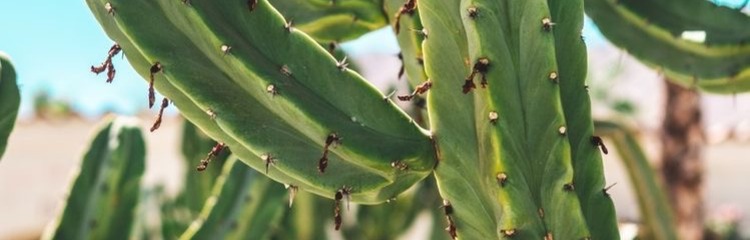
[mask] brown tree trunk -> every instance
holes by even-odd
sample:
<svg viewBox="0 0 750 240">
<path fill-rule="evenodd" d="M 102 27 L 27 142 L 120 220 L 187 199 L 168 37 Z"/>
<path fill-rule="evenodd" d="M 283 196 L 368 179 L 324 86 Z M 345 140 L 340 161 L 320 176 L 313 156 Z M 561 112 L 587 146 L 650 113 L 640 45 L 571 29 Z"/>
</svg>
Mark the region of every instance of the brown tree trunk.
<svg viewBox="0 0 750 240">
<path fill-rule="evenodd" d="M 703 179 L 704 165 L 702 157 L 702 149 L 705 142 L 703 130 L 699 94 L 695 91 L 666 81 L 666 96 L 665 115 L 663 121 L 661 140 L 662 144 L 662 163 L 661 170 L 675 214 L 679 239 L 692 240 L 702 239 L 704 223 L 703 192 Z"/>
</svg>

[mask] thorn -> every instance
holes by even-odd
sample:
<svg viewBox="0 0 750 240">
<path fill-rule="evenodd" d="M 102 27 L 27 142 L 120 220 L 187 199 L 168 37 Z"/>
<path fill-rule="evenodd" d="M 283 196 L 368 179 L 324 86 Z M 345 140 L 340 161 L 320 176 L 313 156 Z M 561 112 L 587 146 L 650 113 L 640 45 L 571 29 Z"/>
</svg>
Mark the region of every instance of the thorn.
<svg viewBox="0 0 750 240">
<path fill-rule="evenodd" d="M 104 7 L 107 12 L 111 15 L 114 16 L 115 14 L 115 9 L 110 2 L 106 2 L 108 3 L 105 3 Z"/>
<path fill-rule="evenodd" d="M 538 211 L 538 215 L 539 213 L 540 218 L 544 218 L 545 214 L 544 215 L 544 210 L 543 208 L 539 208 Z"/>
<path fill-rule="evenodd" d="M 428 80 L 418 85 L 413 92 L 409 95 L 402 96 L 398 96 L 398 99 L 402 101 L 409 101 L 413 99 L 417 95 L 426 93 L 432 86 L 432 82 L 428 79 Z"/>
<path fill-rule="evenodd" d="M 401 171 L 405 171 L 408 170 L 408 165 L 405 163 L 401 161 L 393 161 L 395 162 L 391 162 L 391 167 L 392 167 Z"/>
<path fill-rule="evenodd" d="M 217 143 L 211 150 L 207 155 L 206 158 L 202 159 L 196 169 L 199 171 L 204 171 L 208 166 L 208 165 L 214 157 L 215 157 L 225 148 L 225 144 L 223 143 Z"/>
<path fill-rule="evenodd" d="M 478 15 L 478 9 L 476 7 L 472 6 L 467 9 L 468 15 L 471 19 L 475 19 Z"/>
<path fill-rule="evenodd" d="M 293 202 L 295 198 L 298 191 L 298 186 L 290 185 L 285 185 L 285 186 L 289 191 L 289 208 L 291 208 L 293 204 Z"/>
<path fill-rule="evenodd" d="M 289 69 L 288 65 L 282 65 L 280 69 L 280 73 L 288 77 L 290 77 L 292 74 L 291 70 Z"/>
<path fill-rule="evenodd" d="M 444 214 L 448 216 L 453 214 L 453 208 L 450 202 L 449 201 L 444 199 L 443 201 L 443 205 L 441 206 L 444 210 Z"/>
<path fill-rule="evenodd" d="M 557 72 L 554 71 L 549 74 L 549 79 L 554 83 L 558 83 L 558 76 Z"/>
<path fill-rule="evenodd" d="M 609 190 L 617 184 L 617 182 L 614 183 L 608 186 L 603 189 L 602 190 L 603 194 L 608 197 L 610 196 L 608 192 Z"/>
<path fill-rule="evenodd" d="M 553 232 L 547 232 L 547 233 L 544 238 L 544 240 L 554 240 L 552 233 Z"/>
<path fill-rule="evenodd" d="M 210 116 L 208 117 L 212 120 L 214 120 L 215 119 L 217 115 L 212 109 L 208 109 L 207 111 L 206 109 L 206 114 Z"/>
<path fill-rule="evenodd" d="M 247 5 L 248 3 L 249 11 L 251 12 L 256 9 L 258 1 L 259 0 L 248 0 Z"/>
<path fill-rule="evenodd" d="M 346 71 L 349 64 L 348 62 L 347 64 L 347 56 L 345 56 L 341 61 L 337 61 L 336 65 L 339 70 L 343 72 Z"/>
<path fill-rule="evenodd" d="M 190 0 L 182 0 L 182 3 L 186 5 L 191 5 L 191 4 Z"/>
<path fill-rule="evenodd" d="M 507 229 L 501 230 L 501 231 L 504 236 L 505 237 L 510 238 L 514 236 L 516 232 L 515 229 L 510 228 L 512 229 Z"/>
<path fill-rule="evenodd" d="M 293 28 L 293 19 L 291 19 L 285 23 L 284 27 L 287 32 L 291 32 Z"/>
<path fill-rule="evenodd" d="M 448 216 L 449 217 L 446 217 L 448 224 L 448 225 L 445 229 L 449 234 L 451 237 L 451 238 L 455 240 L 457 237 L 457 233 L 455 225 L 453 221 L 452 217 Z"/>
<path fill-rule="evenodd" d="M 600 148 L 602 152 L 606 155 L 608 154 L 608 150 L 603 141 L 601 137 L 597 136 L 592 136 L 591 139 L 591 143 L 596 147 Z"/>
<path fill-rule="evenodd" d="M 153 132 L 159 128 L 161 124 L 162 120 L 163 113 L 166 107 L 167 108 L 169 105 L 169 101 L 167 98 L 163 98 L 158 115 L 156 120 L 152 126 L 150 130 L 150 132 Z"/>
<path fill-rule="evenodd" d="M 503 172 L 496 174 L 496 178 L 501 187 L 504 187 L 506 185 L 508 176 Z"/>
<path fill-rule="evenodd" d="M 270 165 L 273 165 L 275 162 L 275 160 L 273 156 L 269 153 L 268 153 L 260 156 L 263 161 L 264 161 L 265 165 L 265 173 L 267 176 L 269 169 Z"/>
<path fill-rule="evenodd" d="M 390 99 L 395 95 L 396 91 L 395 89 L 392 91 L 384 97 L 384 101 L 387 103 L 389 99 Z"/>
<path fill-rule="evenodd" d="M 351 196 L 350 195 L 351 191 L 351 187 L 343 186 L 339 189 L 337 195 L 335 196 L 339 196 L 339 193 L 346 201 L 347 210 L 351 209 L 349 208 Z"/>
<path fill-rule="evenodd" d="M 564 184 L 563 189 L 563 190 L 567 191 L 571 191 L 575 190 L 574 184 L 571 182 L 572 183 L 568 183 Z"/>
<path fill-rule="evenodd" d="M 499 117 L 498 113 L 495 111 L 491 111 L 490 113 L 489 111 L 488 117 L 490 121 L 491 124 L 496 124 Z"/>
<path fill-rule="evenodd" d="M 230 51 L 232 48 L 232 47 L 227 45 L 223 45 L 220 47 L 221 51 L 225 54 L 223 55 L 227 55 Z"/>
<path fill-rule="evenodd" d="M 406 14 L 413 15 L 417 7 L 417 0 L 407 0 L 400 8 L 394 17 L 394 30 L 397 35 L 400 31 L 400 17 L 404 14 Z"/>
<path fill-rule="evenodd" d="M 149 102 L 149 108 L 152 108 L 155 102 L 155 98 L 154 83 L 155 78 L 154 75 L 155 74 L 162 71 L 162 67 L 160 63 L 156 62 L 150 69 L 150 73 L 149 92 L 148 96 Z"/>
<path fill-rule="evenodd" d="M 542 25 L 544 30 L 548 32 L 552 30 L 552 27 L 557 23 L 552 22 L 548 17 L 546 17 L 542 19 Z"/>
<path fill-rule="evenodd" d="M 273 96 L 274 96 L 278 95 L 278 91 L 275 86 L 276 85 L 270 84 L 266 86 L 266 92 L 272 95 Z"/>
<path fill-rule="evenodd" d="M 561 126 L 558 128 L 558 132 L 561 136 L 565 136 L 567 132 L 567 128 L 565 126 Z"/>
</svg>

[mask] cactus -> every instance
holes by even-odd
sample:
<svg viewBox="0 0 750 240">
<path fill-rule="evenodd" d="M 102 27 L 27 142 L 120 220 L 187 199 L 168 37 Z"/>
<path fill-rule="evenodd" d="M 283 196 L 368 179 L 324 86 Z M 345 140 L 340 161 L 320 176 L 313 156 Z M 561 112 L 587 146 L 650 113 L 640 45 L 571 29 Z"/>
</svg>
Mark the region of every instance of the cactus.
<svg viewBox="0 0 750 240">
<path fill-rule="evenodd" d="M 108 120 L 100 129 L 94 138 L 82 161 L 79 171 L 68 194 L 68 198 L 59 216 L 48 227 L 43 239 L 128 239 L 134 226 L 134 220 L 139 199 L 140 183 L 144 171 L 145 159 L 145 146 L 140 128 L 133 124 L 132 120 L 120 118 L 113 120 Z"/>
<path fill-rule="evenodd" d="M 495 239 L 504 237 L 576 239 L 584 238 L 609 239 L 618 237 L 610 200 L 600 192 L 604 187 L 600 158 L 594 147 L 583 143 L 592 130 L 588 104 L 583 82 L 585 48 L 578 39 L 583 14 L 582 1 L 549 4 L 541 0 L 502 4 L 492 1 L 406 1 L 390 21 L 398 24 L 408 20 L 400 18 L 418 9 L 422 30 L 425 72 L 435 87 L 427 94 L 431 137 L 355 73 L 286 20 L 266 1 L 231 1 L 220 4 L 194 0 L 186 4 L 175 1 L 122 1 L 88 0 L 91 9 L 108 34 L 124 49 L 130 62 L 160 92 L 172 100 L 186 117 L 213 138 L 225 143 L 246 163 L 262 173 L 271 164 L 267 174 L 273 179 L 335 200 L 338 206 L 344 198 L 361 203 L 378 203 L 394 197 L 432 172 L 438 159 L 435 175 L 440 193 L 446 200 L 443 207 L 449 236 L 470 239 Z M 336 207 L 335 228 L 340 226 L 339 206 Z M 412 59 L 419 54 L 415 44 Z M 569 81 L 571 85 L 563 86 L 558 81 Z M 587 114 L 582 117 L 571 115 L 580 112 Z M 398 34 L 412 34 L 402 29 Z M 563 63 L 569 58 L 577 61 Z"/>
<path fill-rule="evenodd" d="M 346 69 L 346 64 L 329 56 L 326 51 L 287 22 L 264 0 L 248 6 L 248 1 L 237 1 L 219 5 L 202 1 L 191 1 L 189 5 L 174 1 L 116 1 L 88 0 L 90 7 L 109 35 L 127 52 L 127 56 L 138 72 L 154 82 L 154 87 L 175 103 L 184 116 L 213 138 L 225 143 L 246 163 L 256 169 L 265 172 L 267 162 L 272 165 L 267 174 L 275 180 L 329 197 L 345 186 L 351 188 L 351 199 L 361 202 L 376 203 L 393 197 L 427 175 L 435 164 L 430 138 L 392 103 L 383 100 L 383 96 L 357 74 Z M 409 165 L 409 171 L 400 171 L 390 166 L 395 160 Z M 219 26 L 247 26 L 241 35 L 238 29 L 224 29 Z M 167 24 L 154 26 L 153 21 Z M 314 61 L 318 66 L 307 66 Z"/>
<path fill-rule="evenodd" d="M 624 49 L 648 65 L 658 68 L 677 83 L 684 86 L 694 86 L 709 92 L 722 93 L 736 93 L 750 90 L 750 27 L 750 17 L 734 9 L 716 5 L 708 1 L 698 0 L 683 1 L 665 0 L 648 1 L 648 2 L 629 0 L 624 1 L 606 0 L 586 0 L 586 12 L 600 28 L 601 32 L 614 44 Z M 706 35 L 702 42 L 694 42 L 680 37 L 684 31 L 701 31 Z"/>
<path fill-rule="evenodd" d="M 629 129 L 615 122 L 605 121 L 595 121 L 596 132 L 612 141 L 616 150 L 624 164 L 637 196 L 641 219 L 643 219 L 645 230 L 642 231 L 643 239 L 652 239 L 663 240 L 678 239 L 675 227 L 673 214 L 670 210 L 670 205 L 665 195 L 666 191 L 651 167 L 648 160 L 638 144 L 635 138 Z M 605 195 L 609 187 L 604 190 Z"/>
<path fill-rule="evenodd" d="M 14 127 L 20 103 L 20 96 L 18 87 L 16 81 L 16 75 L 15 70 L 8 57 L 2 52 L 0 52 L 0 131 L 0 158 L 1 160 L 7 145 L 9 136 Z"/>
<path fill-rule="evenodd" d="M 339 1 L 317 0 L 270 0 L 269 3 L 273 5 L 283 15 L 288 17 L 294 23 L 296 28 L 308 34 L 313 38 L 322 43 L 339 42 L 353 39 L 374 30 L 386 25 L 386 19 L 382 14 L 381 6 L 383 0 L 357 0 Z"/>
<path fill-rule="evenodd" d="M 234 157 L 229 157 L 222 174 L 218 180 L 212 196 L 206 203 L 200 217 L 193 222 L 190 227 L 179 239 L 268 239 L 274 228 L 278 228 L 285 212 L 286 191 L 283 186 L 272 181 L 254 170 L 248 168 Z"/>
</svg>

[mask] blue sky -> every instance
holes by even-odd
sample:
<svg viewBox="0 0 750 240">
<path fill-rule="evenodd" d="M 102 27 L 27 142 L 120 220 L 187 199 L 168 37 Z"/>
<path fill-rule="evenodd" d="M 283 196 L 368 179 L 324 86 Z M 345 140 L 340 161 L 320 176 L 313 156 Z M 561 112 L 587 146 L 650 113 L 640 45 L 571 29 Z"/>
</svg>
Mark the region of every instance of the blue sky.
<svg viewBox="0 0 750 240">
<path fill-rule="evenodd" d="M 91 65 L 100 63 L 113 42 L 107 37 L 94 18 L 83 0 L 69 1 L 35 0 L 0 0 L 0 50 L 9 54 L 12 58 L 19 74 L 19 82 L 22 94 L 22 115 L 29 116 L 32 109 L 31 100 L 34 94 L 41 91 L 46 91 L 54 98 L 69 101 L 76 110 L 87 116 L 93 117 L 107 111 L 112 111 L 122 114 L 133 114 L 143 109 L 147 104 L 146 96 L 147 86 L 125 61 L 118 56 L 114 61 L 118 76 L 113 83 L 107 84 L 103 75 L 97 76 L 88 71 Z M 345 44 L 344 48 L 355 54 L 364 54 L 373 52 L 394 53 L 398 52 L 396 41 L 389 29 L 382 29 L 366 36 L 354 43 Z M 588 21 L 584 34 L 590 47 L 604 41 Z M 732 0 L 732 2 L 738 3 L 742 0 Z"/>
</svg>

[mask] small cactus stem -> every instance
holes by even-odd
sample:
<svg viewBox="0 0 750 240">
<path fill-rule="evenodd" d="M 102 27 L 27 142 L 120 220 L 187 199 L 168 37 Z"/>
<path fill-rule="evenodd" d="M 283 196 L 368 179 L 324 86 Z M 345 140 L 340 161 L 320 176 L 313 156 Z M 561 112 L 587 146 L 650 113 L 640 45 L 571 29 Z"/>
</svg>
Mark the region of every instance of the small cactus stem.
<svg viewBox="0 0 750 240">
<path fill-rule="evenodd" d="M 396 13 L 394 16 L 394 30 L 397 35 L 400 31 L 400 18 L 403 14 L 407 14 L 412 15 L 414 14 L 417 7 L 417 0 L 407 0 L 400 8 Z"/>
<path fill-rule="evenodd" d="M 549 75 L 549 80 L 553 83 L 558 83 L 558 81 L 559 77 L 557 72 L 556 71 L 552 71 Z"/>
<path fill-rule="evenodd" d="M 465 94 L 472 90 L 476 88 L 476 86 L 473 81 L 476 75 L 476 74 L 480 74 L 482 78 L 481 84 L 484 89 L 488 84 L 486 77 L 486 74 L 489 68 L 490 60 L 487 58 L 482 57 L 477 59 L 474 64 L 472 71 L 466 79 L 464 84 L 462 88 L 464 94 Z"/>
<path fill-rule="evenodd" d="M 270 165 L 273 165 L 275 162 L 275 158 L 269 153 L 265 153 L 267 154 L 263 154 L 260 156 L 263 161 L 264 161 L 265 165 L 265 173 L 267 176 L 269 169 Z"/>
<path fill-rule="evenodd" d="M 506 173 L 502 172 L 496 175 L 497 182 L 499 183 L 501 187 L 505 187 L 505 186 L 507 182 L 508 177 Z"/>
<path fill-rule="evenodd" d="M 115 14 L 115 9 L 110 2 L 107 2 L 104 6 L 106 11 L 111 15 L 114 16 Z"/>
<path fill-rule="evenodd" d="M 151 66 L 150 71 L 150 77 L 148 93 L 149 104 L 149 108 L 152 108 L 155 103 L 155 92 L 154 88 L 155 74 L 160 72 L 163 70 L 161 65 L 160 62 L 156 62 Z"/>
<path fill-rule="evenodd" d="M 499 118 L 499 116 L 497 112 L 495 111 L 490 111 L 488 115 L 488 118 L 491 124 L 496 124 Z"/>
<path fill-rule="evenodd" d="M 397 80 L 400 80 L 403 76 L 405 72 L 405 64 L 403 60 L 403 55 L 400 51 L 397 56 L 401 64 L 398 74 Z"/>
<path fill-rule="evenodd" d="M 611 195 L 608 192 L 611 188 L 615 186 L 617 184 L 616 182 L 608 186 L 603 189 L 602 190 L 603 194 L 608 197 Z"/>
<path fill-rule="evenodd" d="M 224 44 L 225 45 L 221 45 L 220 49 L 223 53 L 225 55 L 229 54 L 230 50 L 231 52 L 232 47 L 228 45 Z"/>
<path fill-rule="evenodd" d="M 274 86 L 276 85 L 270 84 L 268 86 L 267 84 L 266 91 L 268 93 L 272 95 L 270 96 L 274 96 L 278 95 L 278 89 Z"/>
<path fill-rule="evenodd" d="M 291 208 L 293 204 L 293 202 L 299 189 L 298 186 L 287 184 L 285 184 L 285 188 L 288 189 L 289 193 L 289 201 L 288 199 L 289 204 L 289 208 Z"/>
<path fill-rule="evenodd" d="M 479 13 L 477 8 L 473 6 L 472 6 L 467 9 L 468 16 L 472 19 L 476 19 Z"/>
<path fill-rule="evenodd" d="M 417 95 L 426 93 L 432 86 L 432 82 L 428 79 L 428 80 L 416 86 L 415 90 L 409 95 L 402 96 L 398 96 L 399 101 L 409 101 L 411 100 Z"/>
<path fill-rule="evenodd" d="M 408 170 L 408 165 L 405 163 L 401 161 L 393 161 L 395 162 L 391 162 L 391 166 L 396 169 L 401 171 L 405 171 Z"/>
<path fill-rule="evenodd" d="M 567 183 L 563 185 L 563 190 L 570 192 L 575 190 L 574 183 L 570 182 L 572 183 Z"/>
<path fill-rule="evenodd" d="M 197 167 L 197 171 L 204 171 L 208 166 L 208 165 L 214 157 L 215 157 L 225 148 L 225 144 L 223 143 L 217 143 L 211 150 L 207 155 L 206 158 L 202 159 Z"/>
<path fill-rule="evenodd" d="M 284 25 L 284 29 L 288 32 L 291 32 L 293 28 L 293 19 L 288 20 Z"/>
<path fill-rule="evenodd" d="M 511 238 L 515 236 L 516 232 L 516 230 L 512 228 L 511 229 L 507 229 L 501 230 L 501 234 L 502 233 L 504 237 L 509 238 Z"/>
<path fill-rule="evenodd" d="M 341 61 L 337 61 L 336 63 L 336 67 L 341 71 L 343 72 L 347 70 L 348 68 L 349 63 L 347 63 L 347 56 L 345 56 Z"/>
<path fill-rule="evenodd" d="M 318 171 L 321 173 L 325 173 L 325 169 L 327 168 L 328 162 L 328 155 L 331 147 L 341 143 L 341 139 L 336 133 L 332 133 L 327 136 L 322 157 L 320 159 L 318 165 Z"/>
<path fill-rule="evenodd" d="M 455 240 L 457 237 L 457 230 L 455 226 L 455 224 L 451 216 L 446 217 L 448 225 L 445 229 L 449 234 L 451 238 Z"/>
<path fill-rule="evenodd" d="M 259 0 L 248 0 L 247 3 L 250 13 L 251 12 L 257 7 L 258 1 Z"/>
<path fill-rule="evenodd" d="M 164 110 L 169 106 L 169 101 L 167 98 L 163 98 L 157 117 L 155 121 L 150 129 L 150 132 L 153 132 L 159 128 L 161 124 Z"/>
<path fill-rule="evenodd" d="M 290 77 L 292 74 L 291 70 L 289 69 L 288 65 L 282 65 L 279 71 L 281 71 L 279 72 L 285 76 Z"/>
<path fill-rule="evenodd" d="M 91 72 L 98 74 L 102 72 L 107 71 L 107 78 L 106 82 L 111 83 L 114 79 L 116 71 L 114 67 L 112 62 L 112 58 L 121 52 L 121 48 L 119 44 L 115 43 L 109 50 L 106 59 L 98 66 L 91 66 Z"/>
<path fill-rule="evenodd" d="M 555 24 L 555 23 L 550 20 L 550 18 L 546 17 L 541 20 L 542 24 L 542 28 L 547 32 L 550 32 Z"/>
<path fill-rule="evenodd" d="M 567 134 L 567 130 L 566 126 L 560 126 L 558 129 L 558 131 L 559 135 L 564 136 Z"/>
<path fill-rule="evenodd" d="M 608 154 L 608 150 L 601 137 L 597 136 L 592 136 L 591 138 L 591 142 L 594 146 L 595 147 L 600 148 L 602 152 L 606 155 Z"/>
</svg>

